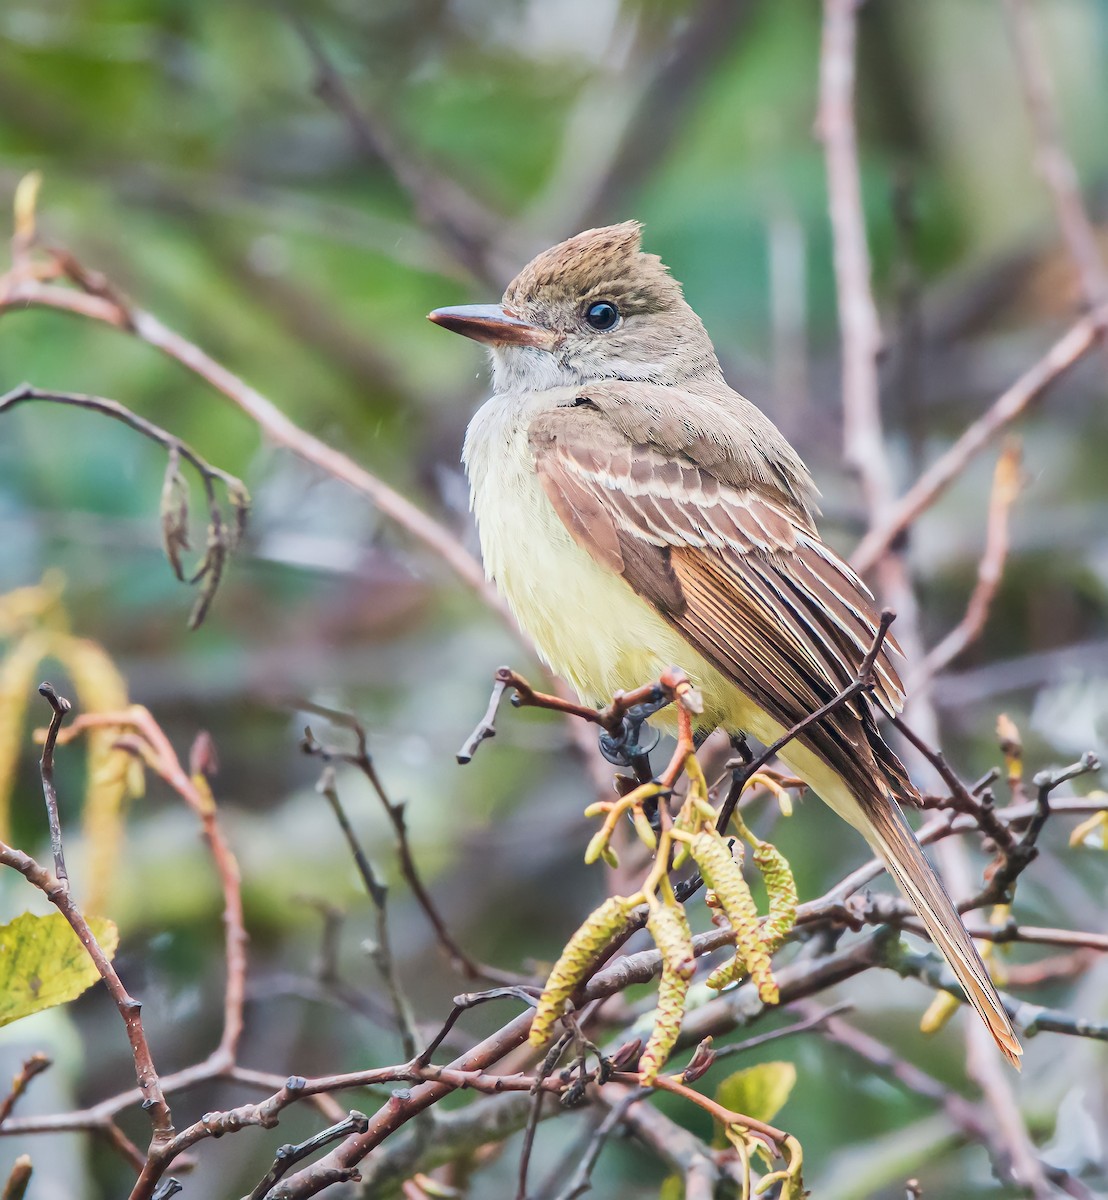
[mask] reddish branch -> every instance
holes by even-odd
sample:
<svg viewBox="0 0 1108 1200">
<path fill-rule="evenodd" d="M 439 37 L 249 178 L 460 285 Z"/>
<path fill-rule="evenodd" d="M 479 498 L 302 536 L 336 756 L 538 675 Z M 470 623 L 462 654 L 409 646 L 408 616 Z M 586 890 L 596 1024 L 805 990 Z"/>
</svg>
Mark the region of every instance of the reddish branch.
<svg viewBox="0 0 1108 1200">
<path fill-rule="evenodd" d="M 57 740 L 66 742 L 89 728 L 118 728 L 124 731 L 117 744 L 137 755 L 176 791 L 197 816 L 218 873 L 224 897 L 225 952 L 226 970 L 223 1031 L 218 1047 L 194 1072 L 204 1078 L 229 1073 L 234 1069 L 242 1030 L 246 972 L 246 939 L 238 865 L 218 823 L 215 804 L 204 774 L 215 761 L 205 740 L 199 741 L 193 753 L 195 772 L 190 776 L 181 766 L 170 742 L 148 711 L 136 706 L 124 712 L 83 714 Z M 175 1153 L 173 1131 L 162 1089 L 143 1039 L 146 1056 L 138 1077 L 145 1101 L 153 1097 L 165 1108 L 161 1124 L 155 1124 L 155 1137 L 132 1194 L 133 1200 L 147 1200 Z"/>
</svg>

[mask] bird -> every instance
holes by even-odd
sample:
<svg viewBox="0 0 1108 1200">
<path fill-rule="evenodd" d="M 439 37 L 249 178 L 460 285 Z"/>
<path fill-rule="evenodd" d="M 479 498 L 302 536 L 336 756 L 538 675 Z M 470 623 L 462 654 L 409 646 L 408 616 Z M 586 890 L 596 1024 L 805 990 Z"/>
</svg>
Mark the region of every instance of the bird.
<svg viewBox="0 0 1108 1200">
<path fill-rule="evenodd" d="M 820 537 L 816 527 L 818 489 L 800 456 L 761 409 L 728 386 L 704 325 L 659 257 L 642 249 L 642 225 L 631 221 L 584 231 L 538 254 L 508 285 L 499 304 L 442 307 L 428 314 L 434 324 L 484 344 L 490 350 L 493 391 L 466 428 L 463 456 L 485 569 L 546 663 L 592 705 L 656 678 L 672 663 L 686 671 L 702 696 L 701 734 L 716 728 L 772 743 L 847 687 L 876 640 L 880 619 L 868 586 Z M 887 636 L 873 665 L 870 693 L 840 705 L 787 744 L 779 756 L 817 795 L 864 836 L 913 906 L 1001 1051 L 1017 1068 L 1022 1050 L 999 995 L 942 881 L 925 856 L 901 808 L 920 799 L 906 771 L 879 731 L 878 715 L 899 713 L 905 701 L 895 640 Z"/>
</svg>

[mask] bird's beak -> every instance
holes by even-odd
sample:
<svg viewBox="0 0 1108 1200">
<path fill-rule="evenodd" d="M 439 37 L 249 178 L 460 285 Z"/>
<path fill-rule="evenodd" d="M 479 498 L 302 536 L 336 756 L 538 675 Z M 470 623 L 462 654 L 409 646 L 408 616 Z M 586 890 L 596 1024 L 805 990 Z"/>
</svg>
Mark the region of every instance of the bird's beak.
<svg viewBox="0 0 1108 1200">
<path fill-rule="evenodd" d="M 480 342 L 494 345 L 516 345 L 551 350 L 556 342 L 556 334 L 510 315 L 501 305 L 464 305 L 437 309 L 427 315 L 429 320 L 442 327 Z"/>
</svg>

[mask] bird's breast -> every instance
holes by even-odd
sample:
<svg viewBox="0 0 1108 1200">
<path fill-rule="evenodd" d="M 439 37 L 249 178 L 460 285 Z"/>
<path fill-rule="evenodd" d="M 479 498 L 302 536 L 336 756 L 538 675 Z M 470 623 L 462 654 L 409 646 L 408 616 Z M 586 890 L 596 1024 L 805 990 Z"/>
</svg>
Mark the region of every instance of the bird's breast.
<svg viewBox="0 0 1108 1200">
<path fill-rule="evenodd" d="M 632 688 L 656 679 L 664 668 L 674 663 L 686 670 L 705 694 L 708 719 L 729 724 L 736 699 L 734 687 L 701 659 L 669 624 L 620 577 L 598 564 L 572 537 L 548 499 L 535 472 L 527 438 L 528 412 L 514 411 L 521 403 L 496 395 L 475 415 L 466 436 L 465 459 L 486 573 L 492 578 L 545 661 L 589 703 L 606 703 L 616 690 Z"/>
</svg>

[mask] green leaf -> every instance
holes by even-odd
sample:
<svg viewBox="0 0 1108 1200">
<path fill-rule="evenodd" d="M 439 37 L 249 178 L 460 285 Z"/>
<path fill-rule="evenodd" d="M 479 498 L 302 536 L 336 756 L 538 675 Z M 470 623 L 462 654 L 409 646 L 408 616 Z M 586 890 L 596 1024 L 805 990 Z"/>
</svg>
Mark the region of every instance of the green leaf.
<svg viewBox="0 0 1108 1200">
<path fill-rule="evenodd" d="M 44 916 L 26 913 L 0 928 L 0 1026 L 74 999 L 99 979 L 99 973 L 81 942 L 63 915 L 55 912 Z M 94 918 L 89 921 L 92 932 L 108 957 L 114 956 L 118 941 L 118 930 L 113 922 L 104 918 Z"/>
<path fill-rule="evenodd" d="M 771 1122 L 785 1104 L 796 1082 L 796 1066 L 790 1062 L 779 1061 L 758 1064 L 734 1073 L 720 1083 L 715 1096 L 716 1102 L 734 1112 L 765 1122 Z M 714 1142 L 717 1147 L 726 1147 L 726 1139 L 720 1132 Z"/>
</svg>

